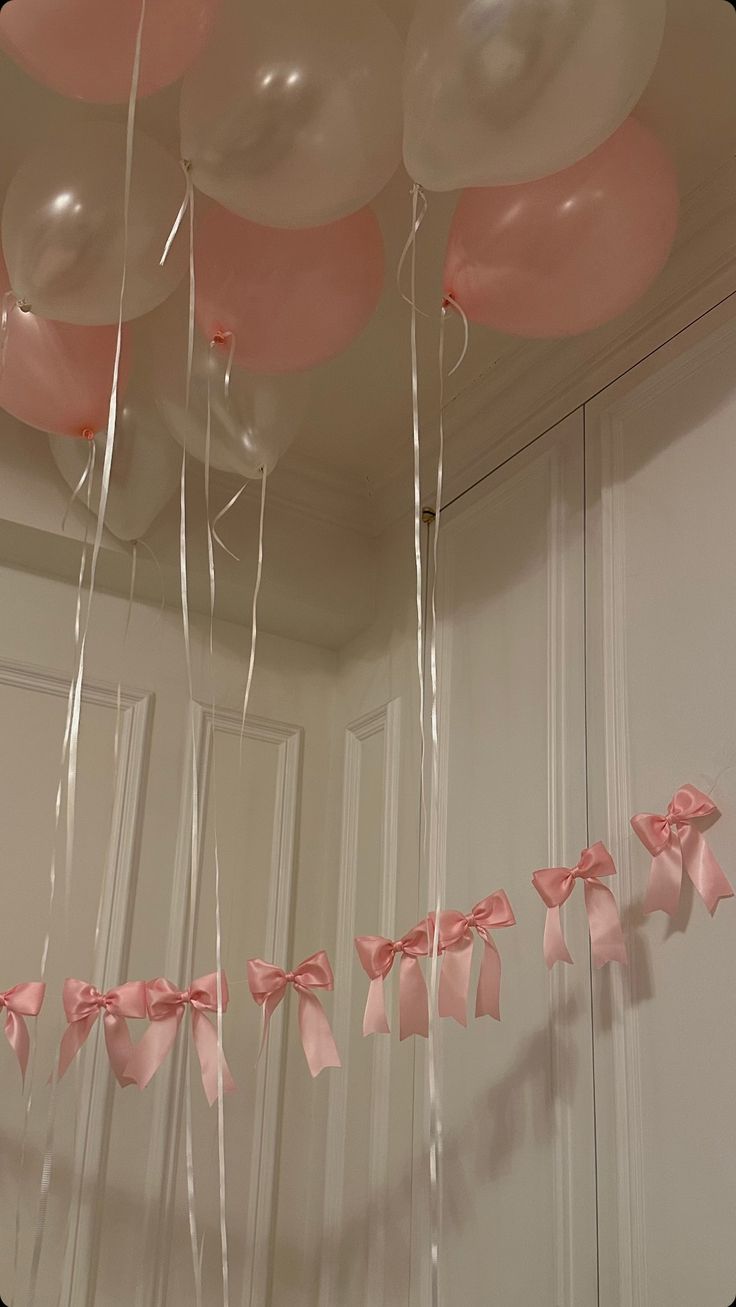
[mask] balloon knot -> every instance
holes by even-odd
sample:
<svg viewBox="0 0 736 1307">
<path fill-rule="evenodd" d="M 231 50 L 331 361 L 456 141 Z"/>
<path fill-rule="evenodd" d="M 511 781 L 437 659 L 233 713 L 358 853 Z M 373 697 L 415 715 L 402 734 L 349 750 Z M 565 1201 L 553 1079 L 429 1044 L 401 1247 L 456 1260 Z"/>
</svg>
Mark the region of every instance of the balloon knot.
<svg viewBox="0 0 736 1307">
<path fill-rule="evenodd" d="M 82 429 L 81 433 L 81 437 L 88 441 L 93 441 L 95 437 L 95 433 L 93 429 L 87 426 Z"/>
<path fill-rule="evenodd" d="M 217 329 L 213 334 L 211 344 L 225 344 L 230 340 L 232 333 L 228 331 Z"/>
<path fill-rule="evenodd" d="M 31 304 L 23 298 L 18 298 L 16 302 L 18 307 L 23 313 L 27 313 L 31 312 L 32 308 Z"/>
</svg>

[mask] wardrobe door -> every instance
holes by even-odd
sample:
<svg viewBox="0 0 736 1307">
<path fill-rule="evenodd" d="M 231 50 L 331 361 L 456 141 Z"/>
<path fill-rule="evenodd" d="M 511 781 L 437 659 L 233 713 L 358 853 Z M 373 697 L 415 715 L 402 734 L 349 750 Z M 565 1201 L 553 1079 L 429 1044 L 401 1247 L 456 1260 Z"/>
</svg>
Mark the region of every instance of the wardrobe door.
<svg viewBox="0 0 736 1307">
<path fill-rule="evenodd" d="M 618 866 L 617 886 L 631 955 L 628 969 L 611 966 L 595 976 L 594 1004 L 602 1307 L 726 1307 L 736 1294 L 734 1123 L 736 951 L 736 901 L 725 899 L 712 918 L 686 876 L 675 916 L 642 912 L 651 859 L 628 825 L 632 813 L 664 813 L 677 788 L 689 782 L 710 795 L 724 815 L 707 830 L 707 840 L 728 873 L 736 880 L 736 554 L 733 543 L 736 490 L 736 324 L 733 305 L 714 312 L 599 396 L 586 408 L 589 782 L 591 837 L 607 840 Z"/>
<path fill-rule="evenodd" d="M 440 1030 L 444 1148 L 444 1212 L 441 1264 L 444 1298 L 455 1303 L 589 1307 L 597 1300 L 593 1107 L 588 946 L 582 901 L 573 901 L 567 910 L 568 944 L 577 964 L 548 973 L 541 953 L 545 910 L 530 881 L 535 868 L 575 863 L 586 840 L 584 737 L 584 655 L 582 414 L 574 414 L 442 512 L 438 585 L 441 777 L 440 782 L 440 844 L 446 872 L 445 905 L 468 912 L 479 899 L 502 887 L 509 896 L 519 924 L 494 934 L 502 959 L 501 1024 L 474 1016 L 478 955 L 471 979 L 468 1029 L 444 1019 Z M 426 1226 L 417 1239 L 417 1303 L 428 1303 Z M 418 1084 L 427 1084 L 422 1061 Z"/>
</svg>

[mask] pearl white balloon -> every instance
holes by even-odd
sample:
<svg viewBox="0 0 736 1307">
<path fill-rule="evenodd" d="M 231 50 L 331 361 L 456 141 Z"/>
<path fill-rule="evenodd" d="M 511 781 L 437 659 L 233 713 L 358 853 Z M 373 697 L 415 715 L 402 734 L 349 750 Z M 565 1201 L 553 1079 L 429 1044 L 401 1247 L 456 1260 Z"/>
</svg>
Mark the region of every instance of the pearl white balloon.
<svg viewBox="0 0 736 1307">
<path fill-rule="evenodd" d="M 167 431 L 146 387 L 134 384 L 119 407 L 109 490 L 104 525 L 119 539 L 129 541 L 143 538 L 155 519 L 170 500 L 177 486 L 181 459 L 179 450 Z M 50 435 L 49 442 L 53 458 L 63 478 L 71 489 L 76 488 L 87 462 L 89 446 L 86 440 Z M 106 436 L 104 432 L 96 435 L 95 471 L 92 483 L 90 507 L 96 513 L 99 503 Z M 79 496 L 79 502 L 86 503 L 86 484 Z"/>
<path fill-rule="evenodd" d="M 115 123 L 95 122 L 81 125 L 37 149 L 23 163 L 10 182 L 2 214 L 2 244 L 12 289 L 38 316 L 81 325 L 99 325 L 117 322 L 124 254 L 124 189 L 126 130 Z M 130 319 L 148 312 L 170 295 L 183 276 L 187 263 L 186 230 L 179 232 L 163 269 L 159 261 L 185 191 L 181 166 L 154 141 L 136 129 L 132 172 L 123 318 Z"/>
<path fill-rule="evenodd" d="M 404 81 L 404 160 L 411 177 L 427 189 L 439 191 L 520 183 L 560 171 L 593 151 L 619 127 L 637 103 L 653 71 L 662 42 L 667 0 L 419 0 L 409 36 Z"/>
<path fill-rule="evenodd" d="M 194 185 L 232 211 L 264 226 L 307 227 L 323 225 L 361 209 L 383 188 L 401 160 L 401 72 L 403 52 L 396 29 L 372 0 L 249 0 L 224 15 L 208 48 L 184 79 L 181 101 L 181 154 L 191 162 Z"/>
</svg>

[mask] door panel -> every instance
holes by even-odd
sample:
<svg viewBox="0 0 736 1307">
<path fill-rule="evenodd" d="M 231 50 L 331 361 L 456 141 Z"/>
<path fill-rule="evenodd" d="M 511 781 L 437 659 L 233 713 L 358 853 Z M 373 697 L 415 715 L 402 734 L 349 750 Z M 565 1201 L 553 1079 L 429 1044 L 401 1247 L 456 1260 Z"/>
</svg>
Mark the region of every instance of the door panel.
<svg viewBox="0 0 736 1307">
<path fill-rule="evenodd" d="M 713 921 L 686 879 L 677 917 L 642 914 L 650 860 L 628 825 L 632 813 L 664 810 L 677 787 L 689 781 L 712 795 L 724 814 L 707 836 L 729 875 L 736 878 L 736 691 L 732 668 L 736 631 L 733 507 L 736 478 L 736 328 L 727 315 L 733 308 L 716 312 L 601 395 L 586 409 L 588 632 L 588 702 L 591 834 L 607 840 L 619 866 L 619 890 L 630 949 L 629 970 L 608 968 L 595 979 L 595 1017 L 602 1307 L 688 1307 L 731 1303 L 736 1293 L 736 1255 L 732 1250 L 736 1181 L 732 1151 L 736 1044 L 733 1038 L 733 993 L 736 983 L 736 901 L 722 902 Z"/>
<path fill-rule="evenodd" d="M 449 1020 L 440 1023 L 444 1136 L 444 1211 L 442 1274 L 447 1296 L 473 1304 L 553 1302 L 562 1307 L 591 1307 L 597 1297 L 589 953 L 582 902 L 570 903 L 565 925 L 575 967 L 558 967 L 550 980 L 542 956 L 544 909 L 530 882 L 536 867 L 575 863 L 586 840 L 583 667 L 582 415 L 576 413 L 442 513 L 439 588 L 440 630 L 439 655 L 441 739 L 440 840 L 446 867 L 445 905 L 466 911 L 493 889 L 506 888 L 519 920 L 515 928 L 497 933 L 503 962 L 502 1023 L 472 1019 L 477 962 L 471 983 L 470 1021 L 467 1031 Z M 417 1302 L 427 1303 L 426 1224 L 418 1236 Z"/>
</svg>

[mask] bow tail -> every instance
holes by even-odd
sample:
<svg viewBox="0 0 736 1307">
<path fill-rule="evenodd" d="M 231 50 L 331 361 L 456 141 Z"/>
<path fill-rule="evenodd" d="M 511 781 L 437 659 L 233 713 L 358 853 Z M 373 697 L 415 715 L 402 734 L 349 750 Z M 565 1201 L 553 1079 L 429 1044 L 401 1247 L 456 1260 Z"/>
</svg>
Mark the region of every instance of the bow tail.
<svg viewBox="0 0 736 1307">
<path fill-rule="evenodd" d="M 495 945 L 489 935 L 484 941 L 484 947 L 476 994 L 475 1014 L 476 1018 L 486 1015 L 500 1022 L 500 1004 L 501 958 Z"/>
<path fill-rule="evenodd" d="M 143 1091 L 165 1060 L 174 1045 L 183 1014 L 183 1008 L 179 1007 L 168 1016 L 150 1023 L 142 1038 L 135 1047 L 123 1073 L 127 1082 L 136 1084 Z"/>
<path fill-rule="evenodd" d="M 342 1066 L 328 1018 L 317 996 L 310 991 L 299 988 L 299 1024 L 302 1043 L 305 1055 L 311 1075 L 315 1078 L 324 1068 Z"/>
<path fill-rule="evenodd" d="M 559 907 L 548 907 L 545 923 L 543 946 L 544 959 L 550 971 L 558 961 L 572 964 L 573 960 L 567 948 L 562 928 Z"/>
<path fill-rule="evenodd" d="M 86 1041 L 99 1015 L 97 1011 L 93 1011 L 79 1020 L 70 1022 L 61 1040 L 57 1075 L 60 1080 L 68 1069 L 71 1063 Z"/>
<path fill-rule="evenodd" d="M 22 1079 L 24 1082 L 30 1051 L 30 1036 L 23 1016 L 9 1010 L 7 1014 L 4 1029 L 7 1040 L 15 1054 L 20 1067 Z"/>
<path fill-rule="evenodd" d="M 683 854 L 680 839 L 672 832 L 669 841 L 652 859 L 650 875 L 644 903 L 644 913 L 650 914 L 656 911 L 663 911 L 672 917 L 676 914 L 680 900 L 683 866 Z"/>
<path fill-rule="evenodd" d="M 593 965 L 599 968 L 611 961 L 617 961 L 623 964 L 629 962 L 617 905 L 613 893 L 597 879 L 591 879 L 584 882 L 585 903 L 588 915 Z"/>
<path fill-rule="evenodd" d="M 200 1066 L 203 1086 L 210 1107 L 218 1100 L 218 1058 L 221 1057 L 223 1093 L 234 1092 L 236 1087 L 224 1055 L 218 1044 L 217 1029 L 204 1013 L 193 1007 L 192 1014 L 192 1034 Z"/>
<path fill-rule="evenodd" d="M 127 1073 L 127 1068 L 133 1053 L 133 1046 L 126 1021 L 122 1016 L 106 1011 L 103 1021 L 106 1047 L 111 1067 L 120 1085 L 125 1087 L 135 1083 L 134 1078 Z"/>
<path fill-rule="evenodd" d="M 412 1035 L 428 1036 L 429 1026 L 429 1007 L 426 983 L 417 958 L 404 954 L 401 958 L 399 973 L 400 1007 L 400 1041 Z"/>
<path fill-rule="evenodd" d="M 364 1036 L 371 1034 L 389 1034 L 390 1030 L 386 1012 L 385 997 L 384 977 L 378 976 L 370 980 L 363 1022 L 363 1032 Z"/>
<path fill-rule="evenodd" d="M 680 833 L 680 838 L 684 864 L 692 883 L 703 900 L 710 914 L 714 914 L 720 900 L 734 896 L 733 888 L 702 833 L 692 825 L 687 825 Z"/>
<path fill-rule="evenodd" d="M 472 959 L 473 938 L 463 938 L 445 949 L 443 953 L 438 998 L 438 1010 L 440 1017 L 451 1017 L 463 1027 L 467 1027 L 467 1005 Z"/>
</svg>

